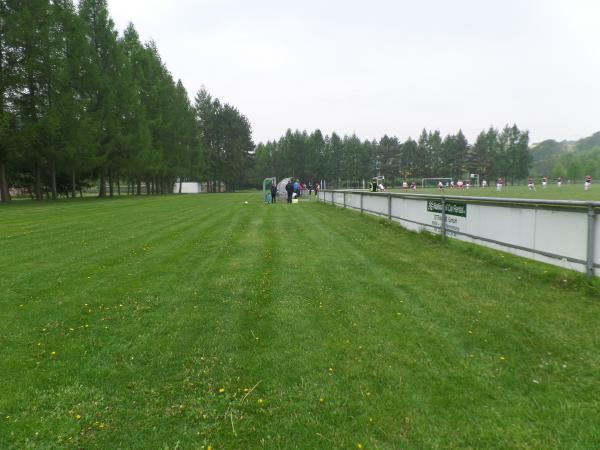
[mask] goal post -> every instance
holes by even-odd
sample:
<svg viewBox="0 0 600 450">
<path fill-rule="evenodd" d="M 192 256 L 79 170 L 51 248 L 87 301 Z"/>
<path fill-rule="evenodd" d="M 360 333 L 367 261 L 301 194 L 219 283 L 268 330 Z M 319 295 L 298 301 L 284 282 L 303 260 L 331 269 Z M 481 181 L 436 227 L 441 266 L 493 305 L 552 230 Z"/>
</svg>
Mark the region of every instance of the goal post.
<svg viewBox="0 0 600 450">
<path fill-rule="evenodd" d="M 445 187 L 448 187 L 453 179 L 451 178 L 440 177 L 436 178 L 422 178 L 422 188 L 426 188 L 437 187 L 439 182 L 440 182 L 441 180 Z"/>
</svg>

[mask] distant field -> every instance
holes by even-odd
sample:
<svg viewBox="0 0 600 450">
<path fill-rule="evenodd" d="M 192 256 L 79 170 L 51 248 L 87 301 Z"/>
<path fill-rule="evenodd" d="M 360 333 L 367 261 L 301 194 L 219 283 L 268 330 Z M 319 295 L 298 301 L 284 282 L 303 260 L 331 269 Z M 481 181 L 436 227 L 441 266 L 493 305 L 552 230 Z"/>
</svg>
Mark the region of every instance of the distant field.
<svg viewBox="0 0 600 450">
<path fill-rule="evenodd" d="M 367 449 L 418 448 L 600 448 L 600 383 L 600 283 L 587 284 L 582 275 L 454 241 L 444 243 L 429 235 L 414 234 L 384 221 L 314 202 L 261 206 L 259 193 L 49 202 L 22 202 L 0 207 L 0 448 L 17 449 L 71 448 L 140 449 L 362 448 Z"/>
<path fill-rule="evenodd" d="M 463 189 L 463 190 L 445 188 L 442 193 L 436 188 L 417 189 L 417 193 L 424 193 L 432 195 L 467 196 L 478 196 L 493 197 L 516 198 L 541 199 L 571 200 L 600 201 L 600 184 L 593 186 L 590 191 L 584 191 L 583 184 L 579 185 L 564 185 L 559 189 L 553 183 L 543 190 L 540 185 L 536 187 L 535 191 L 531 191 L 525 186 L 506 186 L 498 193 L 495 187 Z M 401 189 L 394 189 L 390 192 L 405 192 Z M 409 193 L 415 192 L 410 190 Z"/>
</svg>

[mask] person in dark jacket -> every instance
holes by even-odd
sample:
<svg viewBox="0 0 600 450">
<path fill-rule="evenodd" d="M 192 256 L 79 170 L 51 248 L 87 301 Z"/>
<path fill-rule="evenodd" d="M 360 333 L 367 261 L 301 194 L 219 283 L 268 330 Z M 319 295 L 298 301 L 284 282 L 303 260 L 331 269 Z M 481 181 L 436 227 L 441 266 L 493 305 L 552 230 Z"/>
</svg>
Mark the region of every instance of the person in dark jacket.
<svg viewBox="0 0 600 450">
<path fill-rule="evenodd" d="M 287 203 L 292 203 L 292 196 L 294 191 L 294 187 L 292 182 L 290 179 L 287 184 L 285 188 L 287 193 Z"/>
<path fill-rule="evenodd" d="M 277 193 L 277 186 L 274 184 L 272 184 L 271 189 L 271 198 L 272 203 L 276 203 Z"/>
</svg>

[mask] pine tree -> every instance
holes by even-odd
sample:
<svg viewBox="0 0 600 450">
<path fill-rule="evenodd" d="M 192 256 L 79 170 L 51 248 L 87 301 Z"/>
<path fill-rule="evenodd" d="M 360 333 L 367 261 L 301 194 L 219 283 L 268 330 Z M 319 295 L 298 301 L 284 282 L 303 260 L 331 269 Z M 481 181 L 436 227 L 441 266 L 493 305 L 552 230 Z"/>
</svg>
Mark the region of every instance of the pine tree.
<svg viewBox="0 0 600 450">
<path fill-rule="evenodd" d="M 93 122 L 94 137 L 89 144 L 94 147 L 99 181 L 99 197 L 106 197 L 106 178 L 111 178 L 112 157 L 120 137 L 119 135 L 120 127 L 117 110 L 117 83 L 119 79 L 119 61 L 117 39 L 117 33 L 114 28 L 114 24 L 109 15 L 106 0 L 81 0 L 79 7 L 79 15 L 85 27 L 85 36 L 91 47 L 92 53 L 89 61 L 84 69 L 86 82 L 85 93 L 89 97 L 90 105 L 88 112 Z"/>
</svg>

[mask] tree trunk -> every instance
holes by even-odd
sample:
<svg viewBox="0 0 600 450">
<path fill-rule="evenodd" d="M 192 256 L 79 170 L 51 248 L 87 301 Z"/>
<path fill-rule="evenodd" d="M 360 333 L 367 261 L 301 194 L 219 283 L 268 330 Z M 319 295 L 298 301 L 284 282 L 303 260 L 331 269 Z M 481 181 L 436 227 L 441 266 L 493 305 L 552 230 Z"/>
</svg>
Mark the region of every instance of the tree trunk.
<svg viewBox="0 0 600 450">
<path fill-rule="evenodd" d="M 75 169 L 72 169 L 71 178 L 71 190 L 72 198 L 74 199 L 76 195 L 76 174 Z"/>
<path fill-rule="evenodd" d="M 141 195 L 142 191 L 141 182 L 141 178 L 138 177 L 137 180 L 137 194 L 138 196 Z"/>
<path fill-rule="evenodd" d="M 182 192 L 182 188 L 183 180 L 184 179 L 180 178 L 179 189 L 179 194 L 183 193 Z"/>
<path fill-rule="evenodd" d="M 151 184 L 149 180 L 146 180 L 146 195 L 151 195 Z"/>
<path fill-rule="evenodd" d="M 114 194 L 114 189 L 113 184 L 114 184 L 112 168 L 111 167 L 108 171 L 108 175 L 109 191 L 109 196 L 112 198 Z"/>
<path fill-rule="evenodd" d="M 121 196 L 121 192 L 120 179 L 118 175 L 116 177 L 117 190 L 118 196 Z"/>
<path fill-rule="evenodd" d="M 35 167 L 35 184 L 34 188 L 35 192 L 35 196 L 36 200 L 43 200 L 43 196 L 41 182 L 41 168 L 39 162 L 36 162 Z"/>
<path fill-rule="evenodd" d="M 56 172 L 55 163 L 56 162 L 52 161 L 51 166 L 51 182 L 52 196 L 52 200 L 56 200 L 57 198 L 57 193 Z"/>
<path fill-rule="evenodd" d="M 11 200 L 10 193 L 8 187 L 8 182 L 6 174 L 6 168 L 5 163 L 1 162 L 0 165 L 0 198 L 2 202 L 8 202 Z"/>
<path fill-rule="evenodd" d="M 103 166 L 101 169 L 100 175 L 99 196 L 100 198 L 104 198 L 106 195 L 106 176 L 105 169 Z"/>
</svg>

